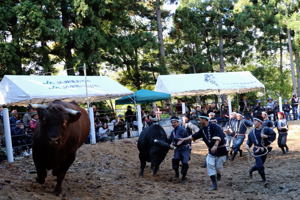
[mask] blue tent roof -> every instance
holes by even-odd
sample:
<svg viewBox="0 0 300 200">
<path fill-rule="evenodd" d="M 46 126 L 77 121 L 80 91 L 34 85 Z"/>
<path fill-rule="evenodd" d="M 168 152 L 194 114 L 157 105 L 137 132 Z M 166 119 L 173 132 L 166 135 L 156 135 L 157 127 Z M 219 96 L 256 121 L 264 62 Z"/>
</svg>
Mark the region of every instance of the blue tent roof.
<svg viewBox="0 0 300 200">
<path fill-rule="evenodd" d="M 134 94 L 122 97 L 122 98 L 116 100 L 116 104 L 132 104 L 136 103 L 139 104 L 152 102 L 162 100 L 166 100 L 171 98 L 171 95 L 166 93 L 152 91 L 150 90 L 143 89 L 136 91 Z"/>
</svg>

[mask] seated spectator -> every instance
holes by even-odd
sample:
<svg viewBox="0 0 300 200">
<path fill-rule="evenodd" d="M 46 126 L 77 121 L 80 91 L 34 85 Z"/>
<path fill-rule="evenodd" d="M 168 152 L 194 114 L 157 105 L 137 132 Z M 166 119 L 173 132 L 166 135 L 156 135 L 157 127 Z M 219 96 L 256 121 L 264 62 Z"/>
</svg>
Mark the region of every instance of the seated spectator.
<svg viewBox="0 0 300 200">
<path fill-rule="evenodd" d="M 114 135 L 118 135 L 118 139 L 121 139 L 122 137 L 122 133 L 123 135 L 126 130 L 125 123 L 125 122 L 122 115 L 118 115 L 118 118 L 114 126 Z"/>
<path fill-rule="evenodd" d="M 148 122 L 148 126 L 152 126 L 151 125 L 158 122 L 159 121 L 154 111 L 152 111 L 152 113 L 148 116 L 149 120 Z"/>
<path fill-rule="evenodd" d="M 96 142 L 104 142 L 109 140 L 110 138 L 112 142 L 110 131 L 110 130 L 107 123 L 103 123 L 103 126 L 99 128 L 99 130 L 96 136 L 97 136 L 96 138 Z"/>
<path fill-rule="evenodd" d="M 142 114 L 142 116 L 143 128 L 149 127 L 148 126 L 148 122 L 150 121 L 149 118 L 149 112 L 148 111 L 144 111 Z"/>
<path fill-rule="evenodd" d="M 202 107 L 198 105 L 197 107 L 196 105 L 196 116 L 198 117 L 204 115 L 205 115 L 205 114 L 202 108 L 200 108 Z"/>
<path fill-rule="evenodd" d="M 17 110 L 12 110 L 11 113 L 11 117 L 9 119 L 10 123 L 10 127 L 13 128 L 16 126 L 16 122 L 18 119 L 18 114 Z"/>
<path fill-rule="evenodd" d="M 190 116 L 191 120 L 193 120 L 197 119 L 197 113 L 195 109 L 191 109 Z"/>
<path fill-rule="evenodd" d="M 217 118 L 215 117 L 215 113 L 213 112 L 211 112 L 208 114 L 209 118 L 209 122 L 217 124 Z"/>
<path fill-rule="evenodd" d="M 29 127 L 31 132 L 33 133 L 37 127 L 38 121 L 39 117 L 38 119 L 38 114 L 35 112 L 34 111 L 31 115 L 31 120 L 29 122 Z"/>
<path fill-rule="evenodd" d="M 100 126 L 101 128 L 103 124 L 102 121 L 101 122 L 98 118 L 97 121 L 96 119 L 94 124 L 95 128 L 95 132 L 98 132 L 100 128 Z"/>
<path fill-rule="evenodd" d="M 34 113 L 34 109 L 29 105 L 27 108 L 27 111 L 23 116 L 22 120 L 25 127 L 25 128 L 29 128 L 29 124 L 31 119 L 32 119 L 32 113 Z"/>
<path fill-rule="evenodd" d="M 16 155 L 21 154 L 24 156 L 26 156 L 31 155 L 26 151 L 30 148 L 32 140 L 32 137 L 26 134 L 24 124 L 20 121 L 22 120 L 18 120 L 16 121 L 16 125 L 15 127 L 11 129 L 12 140 L 12 144 L 14 149 L 14 152 Z"/>
</svg>

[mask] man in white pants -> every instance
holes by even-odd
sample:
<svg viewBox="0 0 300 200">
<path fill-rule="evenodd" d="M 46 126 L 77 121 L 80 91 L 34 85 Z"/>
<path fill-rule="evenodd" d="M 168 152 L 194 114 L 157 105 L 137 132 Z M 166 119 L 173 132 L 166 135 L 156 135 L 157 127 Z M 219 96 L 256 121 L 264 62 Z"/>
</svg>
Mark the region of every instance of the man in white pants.
<svg viewBox="0 0 300 200">
<path fill-rule="evenodd" d="M 225 135 L 222 130 L 221 127 L 215 124 L 211 123 L 209 123 L 209 117 L 205 116 L 199 116 L 200 123 L 202 128 L 201 127 L 200 131 L 188 137 L 184 138 L 180 138 L 178 143 L 180 144 L 184 141 L 189 140 L 196 140 L 200 138 L 204 138 L 203 139 L 208 148 L 209 153 L 206 159 L 208 175 L 209 175 L 212 182 L 211 190 L 217 190 L 217 181 L 221 180 L 221 172 L 223 168 L 223 164 L 226 160 L 226 157 L 228 152 L 226 148 L 225 141 Z"/>
</svg>

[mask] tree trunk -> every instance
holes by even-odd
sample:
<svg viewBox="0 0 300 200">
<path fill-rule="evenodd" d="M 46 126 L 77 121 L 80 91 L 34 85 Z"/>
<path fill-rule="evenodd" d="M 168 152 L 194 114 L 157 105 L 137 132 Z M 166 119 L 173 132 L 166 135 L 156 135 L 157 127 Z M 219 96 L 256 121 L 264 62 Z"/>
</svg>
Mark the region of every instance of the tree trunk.
<svg viewBox="0 0 300 200">
<path fill-rule="evenodd" d="M 300 94 L 300 65 L 299 61 L 300 63 L 299 55 L 299 51 L 296 47 L 295 49 L 295 61 L 296 65 L 297 77 L 297 85 L 298 83 L 297 91 L 297 95 L 299 98 Z"/>
<path fill-rule="evenodd" d="M 73 63 L 73 59 L 71 50 L 72 48 L 71 44 L 70 37 L 69 37 L 66 45 L 64 50 L 64 54 L 65 64 L 64 68 L 67 72 L 68 75 L 75 75 L 75 73 Z M 61 3 L 62 20 L 62 24 L 64 27 L 69 33 L 70 20 L 70 16 L 68 10 L 68 4 L 66 0 L 62 0 Z"/>
<path fill-rule="evenodd" d="M 296 81 L 294 68 L 293 55 L 292 43 L 291 40 L 290 29 L 287 29 L 288 37 L 288 43 L 290 58 L 291 71 L 292 75 L 292 82 L 293 94 L 296 94 L 297 93 L 296 88 Z"/>
<path fill-rule="evenodd" d="M 283 35 L 279 34 L 279 42 L 280 58 L 280 64 L 279 62 L 280 66 L 279 64 L 280 76 L 280 81 L 281 87 L 284 83 L 283 74 L 283 55 L 282 40 L 282 36 Z M 280 90 L 282 94 L 283 91 L 281 90 L 284 90 L 284 88 L 280 88 L 282 89 Z"/>
<path fill-rule="evenodd" d="M 225 70 L 224 58 L 223 54 L 224 50 L 223 48 L 223 44 L 222 29 L 221 31 L 222 27 L 221 21 L 220 20 L 219 27 L 219 49 L 220 65 L 220 72 L 224 72 Z M 227 97 L 228 96 L 224 95 L 219 96 L 221 97 L 222 103 L 223 105 L 226 101 Z M 216 96 L 215 100 L 218 101 L 218 97 Z"/>
<path fill-rule="evenodd" d="M 46 75 L 50 75 L 49 72 L 50 74 L 53 70 L 52 69 L 51 61 L 50 63 L 49 53 L 47 49 L 47 46 L 46 41 L 41 41 L 41 46 L 42 62 L 39 64 L 42 65 L 45 73 L 49 73 Z"/>
<path fill-rule="evenodd" d="M 165 60 L 165 50 L 163 38 L 163 34 L 161 18 L 160 0 L 156 0 L 155 6 L 157 21 L 158 36 L 159 46 L 159 56 L 160 70 L 161 74 L 167 74 L 167 72 Z"/>
<path fill-rule="evenodd" d="M 211 66 L 211 70 L 213 73 L 213 62 L 211 53 L 210 49 L 210 45 L 208 41 L 205 41 L 205 45 L 207 49 L 207 53 L 208 61 Z"/>
<path fill-rule="evenodd" d="M 141 89 L 141 76 L 140 71 L 138 67 L 138 51 L 139 50 L 135 49 L 135 53 L 134 58 L 135 56 L 134 65 L 134 84 L 138 91 L 139 90 Z"/>
<path fill-rule="evenodd" d="M 221 31 L 222 27 L 221 21 L 219 24 L 219 49 L 220 65 L 220 72 L 224 72 L 225 71 L 225 67 L 223 53 L 223 39 Z"/>
<path fill-rule="evenodd" d="M 194 49 L 192 45 L 191 47 L 191 56 L 193 61 L 194 59 L 193 60 L 194 55 Z M 194 62 L 192 63 L 193 73 L 196 73 L 196 70 Z"/>
<path fill-rule="evenodd" d="M 20 41 L 18 25 L 17 19 L 15 18 L 12 23 L 11 33 L 12 37 L 12 43 L 16 51 L 17 58 L 16 56 L 15 59 L 14 57 L 16 66 L 15 64 L 13 67 L 13 68 L 15 70 L 8 69 L 11 74 L 14 70 L 15 72 L 15 74 L 19 74 L 17 75 L 23 74 L 22 65 L 22 64 L 21 60 L 23 56 L 21 50 Z"/>
<path fill-rule="evenodd" d="M 283 72 L 283 56 L 282 41 L 281 34 L 279 34 L 279 43 L 280 57 L 280 69 L 279 67 L 280 70 L 281 75 Z"/>
</svg>

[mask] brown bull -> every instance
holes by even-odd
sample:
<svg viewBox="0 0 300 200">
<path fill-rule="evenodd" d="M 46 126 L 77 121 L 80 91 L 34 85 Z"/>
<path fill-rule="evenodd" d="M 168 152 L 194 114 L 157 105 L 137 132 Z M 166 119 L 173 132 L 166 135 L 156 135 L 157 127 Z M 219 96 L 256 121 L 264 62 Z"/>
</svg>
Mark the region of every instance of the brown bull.
<svg viewBox="0 0 300 200">
<path fill-rule="evenodd" d="M 47 105 L 41 105 L 33 104 L 32 106 L 36 108 L 39 116 L 39 126 L 36 131 L 33 138 L 33 145 L 32 147 L 34 163 L 37 171 L 37 177 L 36 179 L 38 183 L 43 184 L 47 175 L 47 170 L 52 170 L 53 176 L 57 176 L 57 183 L 54 190 L 57 195 L 62 191 L 61 185 L 67 171 L 75 159 L 77 149 L 86 141 L 90 128 L 90 123 L 88 115 L 86 111 L 78 106 L 75 102 L 68 103 L 57 100 Z"/>
</svg>

